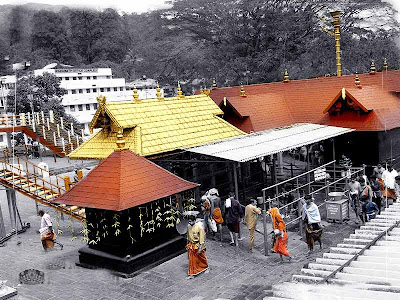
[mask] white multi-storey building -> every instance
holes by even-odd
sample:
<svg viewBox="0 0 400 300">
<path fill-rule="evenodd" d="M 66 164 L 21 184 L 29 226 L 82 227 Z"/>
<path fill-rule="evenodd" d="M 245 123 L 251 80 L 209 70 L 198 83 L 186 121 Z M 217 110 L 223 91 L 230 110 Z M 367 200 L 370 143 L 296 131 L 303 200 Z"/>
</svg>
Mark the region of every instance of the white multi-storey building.
<svg viewBox="0 0 400 300">
<path fill-rule="evenodd" d="M 89 134 L 89 125 L 97 108 L 98 104 L 96 98 L 100 95 L 105 96 L 108 101 L 125 101 L 132 98 L 132 92 L 126 89 L 125 78 L 112 78 L 112 70 L 109 68 L 81 68 L 83 69 L 72 68 L 56 69 L 51 65 L 52 68 L 47 67 L 34 71 L 34 75 L 38 76 L 42 75 L 46 72 L 52 74 L 61 79 L 60 86 L 68 91 L 61 100 L 66 112 L 74 117 L 85 126 L 85 132 Z"/>
<path fill-rule="evenodd" d="M 4 114 L 6 111 L 7 100 L 7 96 L 15 92 L 16 76 L 14 75 L 7 75 L 5 76 L 1 76 L 0 79 L 0 114 Z"/>
</svg>

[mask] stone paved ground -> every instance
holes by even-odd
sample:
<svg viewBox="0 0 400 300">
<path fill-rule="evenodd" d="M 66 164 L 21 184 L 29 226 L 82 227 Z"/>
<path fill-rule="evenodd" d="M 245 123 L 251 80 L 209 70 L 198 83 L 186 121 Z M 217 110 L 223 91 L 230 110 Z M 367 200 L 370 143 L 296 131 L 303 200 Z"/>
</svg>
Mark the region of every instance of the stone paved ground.
<svg viewBox="0 0 400 300">
<path fill-rule="evenodd" d="M 79 240 L 71 241 L 71 228 L 79 232 L 79 223 L 72 224 L 67 218 L 59 224 L 64 233 L 58 240 L 66 245 L 62 251 L 57 248 L 48 253 L 44 253 L 41 247 L 39 234 L 37 232 L 41 219 L 35 215 L 35 205 L 33 201 L 21 195 L 17 195 L 18 205 L 24 222 L 30 222 L 32 226 L 28 231 L 8 241 L 5 247 L 0 247 L 0 280 L 8 280 L 8 285 L 18 288 L 18 295 L 12 299 L 83 299 L 186 299 L 198 300 L 207 299 L 263 299 L 269 292 L 271 285 L 288 280 L 306 264 L 322 254 L 318 251 L 310 257 L 306 257 L 306 245 L 295 232 L 289 232 L 289 251 L 294 258 L 292 262 L 281 264 L 277 255 L 266 257 L 262 254 L 262 235 L 256 233 L 256 249 L 252 255 L 247 250 L 247 229 L 243 226 L 244 239 L 239 248 L 228 246 L 229 239 L 226 227 L 223 245 L 211 239 L 207 240 L 207 255 L 211 271 L 191 280 L 186 280 L 187 264 L 187 255 L 183 254 L 133 278 L 125 279 L 113 275 L 105 270 L 93 270 L 81 268 L 74 265 L 78 260 L 78 249 L 85 245 Z M 324 246 L 323 251 L 327 251 L 330 245 L 337 243 L 355 229 L 354 225 L 325 223 Z M 18 274 L 31 267 L 45 272 L 45 283 L 40 285 L 19 285 Z M 8 223 L 8 214 L 4 190 L 0 195 L 0 202 L 4 217 Z M 263 228 L 260 223 L 257 228 Z"/>
<path fill-rule="evenodd" d="M 17 203 L 23 222 L 31 222 L 31 228 L 24 233 L 14 237 L 6 243 L 6 247 L 0 247 L 0 280 L 8 280 L 8 285 L 18 288 L 18 295 L 11 299 L 40 299 L 81 300 L 86 299 L 117 300 L 134 299 L 183 299 L 188 300 L 239 299 L 262 299 L 268 295 L 272 285 L 281 282 L 290 280 L 293 274 L 298 274 L 304 265 L 322 255 L 320 251 L 316 251 L 312 256 L 306 258 L 307 247 L 296 232 L 289 232 L 289 251 L 294 258 L 290 263 L 280 264 L 278 255 L 264 256 L 263 252 L 262 235 L 256 232 L 256 245 L 254 253 L 249 253 L 247 249 L 248 241 L 248 233 L 246 227 L 242 226 L 244 239 L 239 248 L 229 246 L 229 237 L 226 227 L 224 227 L 224 240 L 222 247 L 218 241 L 207 239 L 207 256 L 211 271 L 191 280 L 186 280 L 187 266 L 187 255 L 183 254 L 133 278 L 126 279 L 115 276 L 106 270 L 95 270 L 82 268 L 75 265 L 78 260 L 78 249 L 86 245 L 79 239 L 72 241 L 71 229 L 78 233 L 81 228 L 78 222 L 73 223 L 67 218 L 59 223 L 63 234 L 57 239 L 65 245 L 62 251 L 57 248 L 45 254 L 42 249 L 38 229 L 40 225 L 40 219 L 37 215 L 34 201 L 17 193 Z M 328 251 L 329 247 L 341 241 L 356 228 L 352 221 L 347 224 L 336 224 L 324 223 L 325 227 L 323 237 L 324 246 L 322 251 Z M 45 283 L 38 285 L 19 285 L 19 273 L 30 268 L 37 269 L 45 272 Z M 6 201 L 5 191 L 0 191 L 0 203 L 8 233 L 11 229 Z M 57 165 L 64 167 L 70 164 L 67 160 L 57 160 Z M 55 218 L 55 213 L 51 211 L 51 215 Z M 262 229 L 261 222 L 257 228 Z"/>
</svg>

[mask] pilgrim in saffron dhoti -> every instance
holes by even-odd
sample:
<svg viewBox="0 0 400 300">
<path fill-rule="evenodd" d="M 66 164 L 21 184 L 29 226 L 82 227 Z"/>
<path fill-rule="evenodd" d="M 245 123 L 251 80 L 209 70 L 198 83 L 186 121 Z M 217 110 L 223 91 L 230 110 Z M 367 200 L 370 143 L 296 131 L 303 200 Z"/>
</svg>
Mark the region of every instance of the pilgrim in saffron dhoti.
<svg viewBox="0 0 400 300">
<path fill-rule="evenodd" d="M 188 250 L 188 260 L 189 258 L 188 267 L 188 278 L 192 278 L 208 270 L 208 263 L 207 259 L 205 255 L 206 248 L 205 243 L 205 231 L 202 225 L 203 219 L 196 220 L 196 216 L 198 212 L 185 212 L 184 214 L 189 218 L 188 233 L 188 243 L 186 247 Z"/>
<path fill-rule="evenodd" d="M 273 248 L 274 252 L 280 254 L 281 261 L 283 262 L 283 256 L 284 256 L 288 257 L 291 261 L 291 257 L 287 249 L 288 236 L 286 230 L 286 226 L 279 212 L 278 208 L 272 208 L 268 210 L 268 214 L 270 214 L 272 218 L 272 226 L 274 231 L 275 237 L 275 242 Z"/>
<path fill-rule="evenodd" d="M 320 244 L 320 248 L 322 248 L 322 243 L 321 239 L 322 233 L 322 229 L 320 225 L 321 219 L 319 210 L 317 205 L 313 201 L 311 195 L 306 195 L 304 198 L 306 202 L 303 206 L 302 213 L 302 218 L 305 225 L 306 239 L 309 249 L 309 255 L 313 251 L 314 245 L 317 240 Z"/>
</svg>

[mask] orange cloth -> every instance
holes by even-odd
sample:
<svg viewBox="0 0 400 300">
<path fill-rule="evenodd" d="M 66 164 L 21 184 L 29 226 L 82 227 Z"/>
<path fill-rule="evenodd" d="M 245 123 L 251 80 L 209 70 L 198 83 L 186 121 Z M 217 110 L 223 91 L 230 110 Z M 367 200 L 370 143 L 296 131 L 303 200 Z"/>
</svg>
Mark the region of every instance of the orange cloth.
<svg viewBox="0 0 400 300">
<path fill-rule="evenodd" d="M 285 230 L 283 238 L 279 236 L 279 237 L 276 238 L 276 241 L 273 249 L 276 253 L 281 254 L 285 256 L 290 256 L 289 252 L 287 250 L 287 246 L 288 236 Z"/>
<path fill-rule="evenodd" d="M 220 208 L 215 208 L 213 212 L 212 218 L 215 220 L 216 224 L 221 224 L 223 223 L 223 219 L 222 214 Z"/>
<path fill-rule="evenodd" d="M 278 208 L 272 208 L 268 210 L 268 213 L 271 215 L 272 219 L 272 223 L 273 229 L 279 229 L 281 232 L 286 229 L 286 226 L 279 212 Z"/>
<path fill-rule="evenodd" d="M 53 248 L 54 246 L 54 240 L 56 239 L 56 235 L 53 231 L 53 233 L 49 233 L 42 235 L 41 236 L 41 240 L 44 241 L 45 241 L 45 245 L 46 249 Z"/>
<path fill-rule="evenodd" d="M 276 253 L 281 254 L 285 256 L 290 256 L 289 252 L 287 250 L 287 246 L 288 236 L 286 232 L 286 226 L 279 212 L 278 208 L 272 208 L 267 212 L 271 215 L 272 219 L 272 223 L 273 229 L 277 229 L 281 232 L 283 232 L 283 237 L 279 236 L 276 237 L 275 242 L 273 249 Z"/>
<path fill-rule="evenodd" d="M 191 243 L 188 243 L 186 247 L 188 250 L 188 256 L 189 260 L 188 267 L 188 275 L 197 275 L 203 272 L 208 269 L 208 263 L 207 259 L 205 255 L 205 250 L 202 250 L 199 255 L 195 246 L 195 245 Z"/>
<path fill-rule="evenodd" d="M 207 200 L 204 202 L 205 214 L 209 215 L 210 213 L 211 206 L 209 200 Z"/>
</svg>

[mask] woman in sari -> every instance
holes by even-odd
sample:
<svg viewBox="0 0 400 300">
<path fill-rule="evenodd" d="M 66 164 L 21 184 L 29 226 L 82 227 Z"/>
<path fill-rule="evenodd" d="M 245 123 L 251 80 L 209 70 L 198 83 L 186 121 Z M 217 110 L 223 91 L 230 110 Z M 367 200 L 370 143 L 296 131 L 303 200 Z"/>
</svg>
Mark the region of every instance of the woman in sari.
<svg viewBox="0 0 400 300">
<path fill-rule="evenodd" d="M 273 248 L 274 252 L 280 254 L 281 261 L 283 262 L 283 256 L 289 257 L 288 258 L 290 262 L 291 258 L 291 257 L 287 249 L 288 236 L 286 230 L 286 226 L 279 212 L 278 208 L 272 208 L 268 210 L 268 214 L 270 214 L 272 219 L 272 226 L 274 231 L 275 237 L 275 242 Z"/>
</svg>

